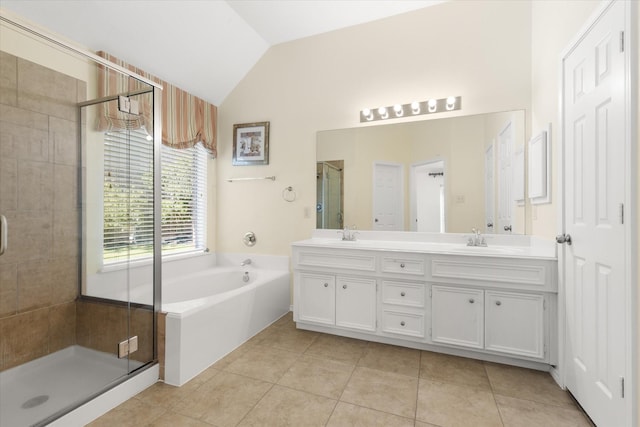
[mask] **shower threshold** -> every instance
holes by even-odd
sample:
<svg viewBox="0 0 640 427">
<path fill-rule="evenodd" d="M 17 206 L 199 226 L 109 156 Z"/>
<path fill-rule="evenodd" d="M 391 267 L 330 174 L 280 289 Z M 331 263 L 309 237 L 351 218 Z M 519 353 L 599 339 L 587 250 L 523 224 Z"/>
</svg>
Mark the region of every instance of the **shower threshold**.
<svg viewBox="0 0 640 427">
<path fill-rule="evenodd" d="M 0 426 L 31 426 L 99 392 L 131 371 L 143 365 L 142 362 L 118 358 L 114 355 L 75 345 L 0 373 Z"/>
</svg>

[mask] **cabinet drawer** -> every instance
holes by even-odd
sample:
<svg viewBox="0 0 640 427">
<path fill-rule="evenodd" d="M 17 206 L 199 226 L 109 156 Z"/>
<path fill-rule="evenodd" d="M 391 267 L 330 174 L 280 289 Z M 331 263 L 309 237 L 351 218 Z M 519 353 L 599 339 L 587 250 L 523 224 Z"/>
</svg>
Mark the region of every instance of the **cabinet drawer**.
<svg viewBox="0 0 640 427">
<path fill-rule="evenodd" d="M 425 295 L 425 285 L 421 284 L 415 284 L 403 282 L 389 281 L 382 281 L 382 302 L 386 304 L 391 304 L 414 307 L 424 307 Z"/>
<path fill-rule="evenodd" d="M 423 315 L 414 314 L 385 310 L 383 310 L 382 317 L 382 328 L 383 332 L 410 336 L 423 338 L 425 329 L 425 320 Z"/>
<path fill-rule="evenodd" d="M 425 275 L 425 263 L 424 259 L 412 258 L 383 257 L 381 261 L 381 271 L 385 273 L 391 273 L 413 275 Z"/>
<path fill-rule="evenodd" d="M 364 271 L 375 271 L 376 267 L 376 260 L 375 255 L 359 254 L 332 251 L 327 252 L 319 251 L 306 251 L 300 251 L 297 255 L 297 262 L 298 266 L 324 267 L 334 269 L 339 268 Z"/>
</svg>

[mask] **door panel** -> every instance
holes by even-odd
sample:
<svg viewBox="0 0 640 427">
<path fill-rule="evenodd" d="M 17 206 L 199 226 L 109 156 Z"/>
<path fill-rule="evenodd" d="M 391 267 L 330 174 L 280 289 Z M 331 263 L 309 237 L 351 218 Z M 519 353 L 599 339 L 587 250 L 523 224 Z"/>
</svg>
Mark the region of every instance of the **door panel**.
<svg viewBox="0 0 640 427">
<path fill-rule="evenodd" d="M 567 386 L 597 425 L 625 426 L 625 406 L 621 390 L 626 367 L 625 328 L 627 324 L 625 310 L 625 240 L 629 233 L 618 214 L 621 204 L 625 198 L 625 56 L 619 46 L 620 34 L 624 29 L 624 2 L 619 1 L 613 3 L 563 61 L 564 87 L 563 91 L 564 141 L 564 176 L 565 205 L 564 218 L 565 232 L 571 236 L 572 244 L 562 246 L 565 271 L 567 323 L 566 336 Z"/>
<path fill-rule="evenodd" d="M 374 163 L 374 177 L 373 212 L 373 230 L 401 231 L 404 230 L 404 219 L 403 215 L 404 197 L 404 193 L 403 180 L 404 170 L 403 166 L 399 164 L 381 163 Z"/>
</svg>

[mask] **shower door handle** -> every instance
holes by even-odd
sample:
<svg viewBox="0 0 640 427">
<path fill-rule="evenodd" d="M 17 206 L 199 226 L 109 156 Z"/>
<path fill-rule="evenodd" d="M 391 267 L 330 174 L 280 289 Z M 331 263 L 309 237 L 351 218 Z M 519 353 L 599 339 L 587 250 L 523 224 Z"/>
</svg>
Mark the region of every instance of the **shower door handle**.
<svg viewBox="0 0 640 427">
<path fill-rule="evenodd" d="M 8 229 L 6 217 L 4 215 L 0 215 L 0 255 L 3 255 L 7 248 L 8 238 Z"/>
</svg>

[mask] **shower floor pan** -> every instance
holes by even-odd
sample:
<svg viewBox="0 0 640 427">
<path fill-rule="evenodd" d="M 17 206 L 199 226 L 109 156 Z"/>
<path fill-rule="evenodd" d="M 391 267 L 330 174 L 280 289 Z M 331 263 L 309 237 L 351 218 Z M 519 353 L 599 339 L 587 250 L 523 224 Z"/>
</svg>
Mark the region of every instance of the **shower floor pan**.
<svg viewBox="0 0 640 427">
<path fill-rule="evenodd" d="M 141 367 L 143 363 L 125 359 L 119 359 L 113 355 L 77 346 L 71 346 L 62 350 L 0 373 L 0 426 L 20 427 L 33 425 L 82 400 L 97 393 L 132 370 Z"/>
</svg>

